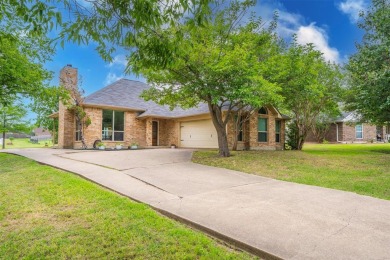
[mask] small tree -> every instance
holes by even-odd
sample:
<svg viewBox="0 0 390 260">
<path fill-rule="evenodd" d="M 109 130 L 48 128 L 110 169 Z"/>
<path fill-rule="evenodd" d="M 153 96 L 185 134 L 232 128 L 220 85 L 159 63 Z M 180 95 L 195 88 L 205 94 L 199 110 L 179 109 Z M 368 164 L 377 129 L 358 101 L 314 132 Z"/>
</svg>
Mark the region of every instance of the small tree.
<svg viewBox="0 0 390 260">
<path fill-rule="evenodd" d="M 232 150 L 235 151 L 237 150 L 238 141 L 238 137 L 241 130 L 244 133 L 245 129 L 244 127 L 251 117 L 257 109 L 250 106 L 246 106 L 241 108 L 236 111 L 233 112 L 233 118 L 232 116 L 233 126 L 233 141 Z M 243 135 L 242 137 L 244 137 L 244 134 Z"/>
<path fill-rule="evenodd" d="M 22 104 L 18 103 L 20 104 L 14 104 L 6 106 L 0 104 L 0 121 L 1 123 L 0 128 L 0 132 L 2 132 L 3 139 L 3 143 L 2 148 L 5 149 L 5 136 L 6 132 L 15 131 L 25 131 L 29 129 L 30 128 L 29 123 L 23 120 L 27 113 L 27 111 Z"/>
<path fill-rule="evenodd" d="M 53 144 L 55 143 L 54 140 L 57 140 L 55 135 L 58 133 L 58 124 L 56 121 L 48 116 L 58 111 L 59 111 L 59 100 L 65 100 L 69 98 L 69 92 L 64 89 L 66 88 L 58 87 L 47 87 L 41 91 L 41 95 L 33 97 L 32 101 L 29 105 L 30 109 L 37 115 L 36 118 L 35 125 L 47 129 L 52 133 L 53 137 Z"/>
<path fill-rule="evenodd" d="M 325 139 L 326 134 L 328 131 L 332 122 L 332 117 L 328 115 L 322 113 L 316 118 L 314 123 L 312 127 L 312 132 L 314 136 L 318 143 L 322 143 Z"/>
<path fill-rule="evenodd" d="M 282 57 L 279 64 L 272 69 L 280 71 L 270 76 L 283 86 L 284 106 L 290 113 L 292 120 L 289 126 L 290 133 L 288 134 L 290 145 L 293 149 L 301 150 L 305 141 L 307 134 L 313 127 L 318 116 L 322 113 L 336 116 L 339 113 L 338 104 L 341 94 L 341 83 L 342 75 L 337 65 L 325 61 L 321 52 L 315 50 L 313 44 L 299 45 L 295 40 Z"/>
</svg>

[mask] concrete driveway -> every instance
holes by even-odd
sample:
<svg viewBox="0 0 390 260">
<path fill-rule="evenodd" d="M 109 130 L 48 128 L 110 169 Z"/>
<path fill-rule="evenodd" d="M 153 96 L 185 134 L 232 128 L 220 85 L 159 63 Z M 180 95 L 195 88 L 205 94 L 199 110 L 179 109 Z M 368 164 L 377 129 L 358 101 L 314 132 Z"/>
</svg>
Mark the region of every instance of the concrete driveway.
<svg viewBox="0 0 390 260">
<path fill-rule="evenodd" d="M 280 181 L 234 171 L 199 165 L 190 162 L 192 150 L 172 149 L 157 149 L 129 151 L 82 151 L 43 149 L 7 150 L 41 162 L 76 173 L 102 185 L 134 199 L 148 204 L 163 212 L 264 257 L 277 257 L 287 259 L 390 259 L 390 201 L 382 200 L 341 191 Z"/>
</svg>

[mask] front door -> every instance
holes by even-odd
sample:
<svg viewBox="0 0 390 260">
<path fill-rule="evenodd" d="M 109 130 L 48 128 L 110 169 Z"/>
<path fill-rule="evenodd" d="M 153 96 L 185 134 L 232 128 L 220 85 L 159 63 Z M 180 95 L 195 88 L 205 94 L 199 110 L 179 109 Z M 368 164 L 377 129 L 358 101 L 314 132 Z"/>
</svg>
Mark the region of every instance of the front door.
<svg viewBox="0 0 390 260">
<path fill-rule="evenodd" d="M 158 146 L 158 122 L 156 121 L 152 121 L 152 146 Z"/>
</svg>

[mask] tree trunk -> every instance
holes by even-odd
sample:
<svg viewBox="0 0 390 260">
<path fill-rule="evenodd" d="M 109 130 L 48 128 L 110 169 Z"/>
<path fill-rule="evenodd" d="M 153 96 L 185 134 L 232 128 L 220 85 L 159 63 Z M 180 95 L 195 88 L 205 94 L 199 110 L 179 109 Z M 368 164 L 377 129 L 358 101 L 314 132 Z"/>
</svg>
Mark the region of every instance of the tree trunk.
<svg viewBox="0 0 390 260">
<path fill-rule="evenodd" d="M 2 145 L 2 149 L 5 149 L 5 133 L 6 135 L 5 129 L 2 134 L 3 140 Z"/>
<path fill-rule="evenodd" d="M 233 133 L 234 131 L 233 142 L 232 149 L 233 151 L 237 151 L 238 137 L 238 120 L 233 120 Z"/>
<path fill-rule="evenodd" d="M 219 153 L 220 156 L 223 157 L 228 157 L 230 156 L 230 152 L 228 147 L 228 143 L 226 129 L 224 128 L 216 128 L 218 137 Z"/>
<path fill-rule="evenodd" d="M 2 149 L 5 149 L 5 142 L 6 126 L 6 121 L 5 112 L 3 115 L 3 132 L 2 134 L 3 138 Z"/>
<path fill-rule="evenodd" d="M 212 121 L 217 132 L 218 137 L 219 155 L 219 156 L 224 157 L 228 157 L 230 156 L 230 152 L 228 147 L 228 143 L 226 129 L 227 120 L 224 121 L 222 117 L 222 113 L 221 108 L 216 105 L 212 104 L 209 101 L 208 107 L 209 105 L 209 110 L 211 115 Z"/>
<path fill-rule="evenodd" d="M 305 126 L 298 125 L 297 128 L 298 126 L 298 131 L 297 146 L 297 150 L 302 150 L 308 131 L 305 127 Z"/>
<path fill-rule="evenodd" d="M 80 132 L 80 137 L 82 145 L 82 149 L 87 149 L 87 146 L 85 142 L 83 131 L 83 124 L 81 123 L 81 119 L 76 120 L 78 121 Z"/>
</svg>

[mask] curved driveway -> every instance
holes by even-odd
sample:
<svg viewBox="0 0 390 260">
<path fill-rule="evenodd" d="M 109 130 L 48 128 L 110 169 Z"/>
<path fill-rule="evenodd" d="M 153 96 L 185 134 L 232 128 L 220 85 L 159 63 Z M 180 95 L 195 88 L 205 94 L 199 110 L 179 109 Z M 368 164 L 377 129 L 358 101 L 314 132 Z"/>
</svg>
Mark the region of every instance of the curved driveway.
<svg viewBox="0 0 390 260">
<path fill-rule="evenodd" d="M 341 191 L 280 181 L 234 171 L 195 164 L 190 162 L 192 150 L 180 149 L 153 149 L 129 151 L 81 151 L 54 149 L 23 149 L 6 151 L 17 154 L 75 173 L 131 198 L 146 203 L 171 216 L 188 222 L 210 233 L 260 255 L 268 258 L 273 256 L 288 259 L 390 259 L 390 201 L 383 200 Z"/>
</svg>

